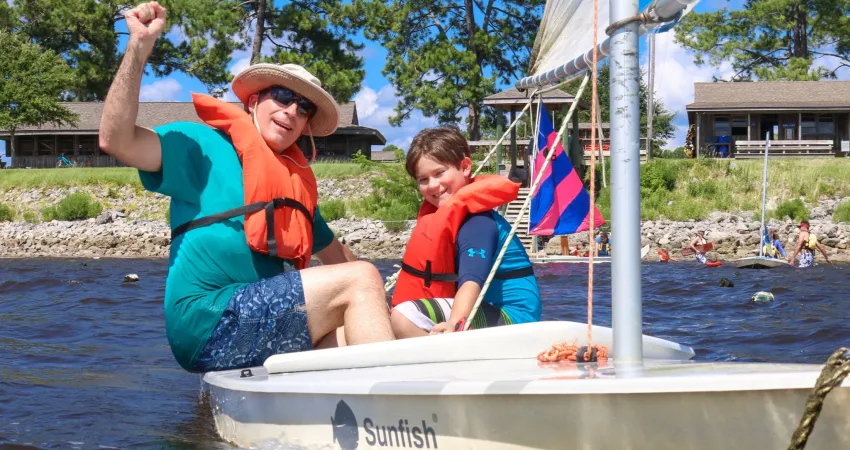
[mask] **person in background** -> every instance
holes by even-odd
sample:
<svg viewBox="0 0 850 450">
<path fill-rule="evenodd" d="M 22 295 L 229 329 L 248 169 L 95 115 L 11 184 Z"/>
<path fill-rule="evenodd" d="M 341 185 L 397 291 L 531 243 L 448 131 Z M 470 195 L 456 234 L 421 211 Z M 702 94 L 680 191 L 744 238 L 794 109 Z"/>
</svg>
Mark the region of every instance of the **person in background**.
<svg viewBox="0 0 850 450">
<path fill-rule="evenodd" d="M 800 232 L 797 244 L 792 255 L 788 260 L 789 263 L 793 263 L 799 252 L 800 255 L 799 266 L 801 268 L 812 267 L 814 264 L 814 252 L 816 249 L 820 251 L 824 257 L 827 263 L 831 263 L 823 245 L 820 243 L 815 235 L 809 231 L 810 227 L 808 221 L 802 221 L 799 226 Z"/>
</svg>

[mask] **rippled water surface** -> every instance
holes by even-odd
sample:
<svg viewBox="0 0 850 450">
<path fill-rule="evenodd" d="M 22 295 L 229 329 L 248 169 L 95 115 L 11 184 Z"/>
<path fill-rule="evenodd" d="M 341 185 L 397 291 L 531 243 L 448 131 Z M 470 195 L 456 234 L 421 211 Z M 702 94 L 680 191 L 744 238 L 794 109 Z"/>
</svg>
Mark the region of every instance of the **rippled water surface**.
<svg viewBox="0 0 850 450">
<path fill-rule="evenodd" d="M 162 303 L 167 260 L 93 259 L 0 259 L 0 447 L 42 448 L 230 448 L 217 439 L 207 401 L 202 397 L 200 376 L 186 373 L 173 360 L 165 338 Z M 699 360 L 822 363 L 835 348 L 850 343 L 847 278 L 850 266 L 821 266 L 807 270 L 783 268 L 766 271 L 738 270 L 728 267 L 708 268 L 689 262 L 663 264 L 643 263 L 643 333 L 693 346 Z M 535 267 L 544 298 L 544 319 L 586 321 L 587 265 L 553 264 Z M 594 324 L 610 326 L 610 264 L 600 264 L 595 267 Z M 748 301 L 755 291 L 771 291 L 777 301 L 758 305 Z M 392 261 L 376 261 L 385 277 L 393 271 Z M 140 282 L 123 284 L 124 274 L 138 273 Z M 717 285 L 722 276 L 734 281 L 734 288 L 722 288 Z"/>
</svg>

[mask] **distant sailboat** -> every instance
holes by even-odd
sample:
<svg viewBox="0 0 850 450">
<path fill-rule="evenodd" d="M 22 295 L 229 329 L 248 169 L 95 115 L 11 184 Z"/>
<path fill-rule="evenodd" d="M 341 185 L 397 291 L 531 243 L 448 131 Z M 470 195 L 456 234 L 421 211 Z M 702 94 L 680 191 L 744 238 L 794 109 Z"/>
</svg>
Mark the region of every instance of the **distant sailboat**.
<svg viewBox="0 0 850 450">
<path fill-rule="evenodd" d="M 763 174 L 763 189 L 762 202 L 761 225 L 760 231 L 761 235 L 761 239 L 759 251 L 759 256 L 741 258 L 732 262 L 736 268 L 766 269 L 785 266 L 786 267 L 793 266 L 783 259 L 771 257 L 764 254 L 765 245 L 769 242 L 769 234 L 767 230 L 765 219 L 767 185 L 768 165 L 768 157 L 770 145 L 770 133 L 766 134 L 766 141 Z"/>
</svg>

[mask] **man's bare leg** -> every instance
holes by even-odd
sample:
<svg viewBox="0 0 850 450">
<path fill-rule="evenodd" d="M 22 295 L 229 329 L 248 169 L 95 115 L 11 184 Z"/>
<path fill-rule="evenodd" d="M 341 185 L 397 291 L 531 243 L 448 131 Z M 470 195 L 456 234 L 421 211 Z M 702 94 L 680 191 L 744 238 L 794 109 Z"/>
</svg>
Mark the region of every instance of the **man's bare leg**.
<svg viewBox="0 0 850 450">
<path fill-rule="evenodd" d="M 346 343 L 344 333 L 344 327 L 340 327 L 335 330 L 329 333 L 323 338 L 315 345 L 315 349 L 319 349 L 341 347 L 346 346 Z"/>
<path fill-rule="evenodd" d="M 430 333 L 422 329 L 417 326 L 401 313 L 393 313 L 391 316 L 391 322 L 393 331 L 397 339 L 401 339 L 426 336 Z"/>
<path fill-rule="evenodd" d="M 308 327 L 315 345 L 319 344 L 328 334 L 340 327 L 344 327 L 344 341 L 351 345 L 392 340 L 394 339 L 385 298 L 382 278 L 376 268 L 368 262 L 357 261 L 346 263 L 307 268 L 301 271 L 305 300 Z"/>
</svg>

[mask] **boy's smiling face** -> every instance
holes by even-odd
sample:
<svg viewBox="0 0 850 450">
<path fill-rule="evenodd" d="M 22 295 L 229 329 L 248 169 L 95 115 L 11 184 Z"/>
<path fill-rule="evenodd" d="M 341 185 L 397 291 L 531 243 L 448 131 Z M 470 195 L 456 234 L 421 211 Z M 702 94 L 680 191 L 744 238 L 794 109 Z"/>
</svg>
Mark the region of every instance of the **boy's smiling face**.
<svg viewBox="0 0 850 450">
<path fill-rule="evenodd" d="M 426 156 L 421 158 L 416 165 L 416 178 L 419 189 L 426 201 L 436 207 L 443 205 L 457 191 L 468 184 L 472 165 L 470 157 L 465 157 L 461 162 L 460 167 L 456 167 L 450 164 L 444 164 Z"/>
</svg>

